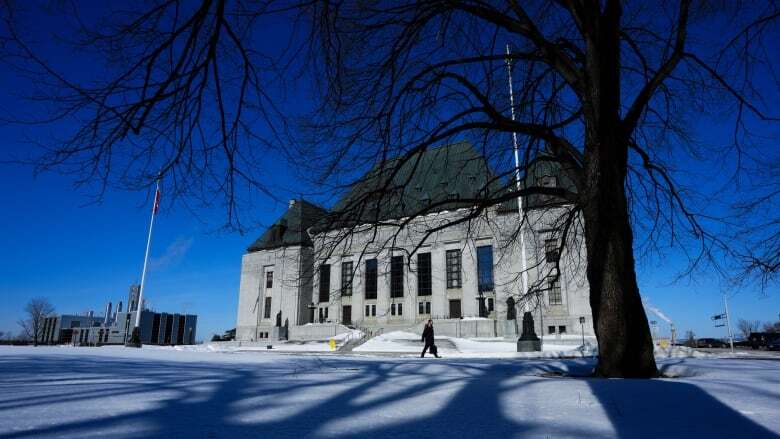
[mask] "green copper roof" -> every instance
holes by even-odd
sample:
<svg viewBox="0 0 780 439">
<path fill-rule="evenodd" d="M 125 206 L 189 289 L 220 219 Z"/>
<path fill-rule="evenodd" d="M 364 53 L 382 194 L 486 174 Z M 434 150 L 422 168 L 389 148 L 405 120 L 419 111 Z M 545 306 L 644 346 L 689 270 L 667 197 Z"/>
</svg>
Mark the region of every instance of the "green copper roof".
<svg viewBox="0 0 780 439">
<path fill-rule="evenodd" d="M 253 252 L 281 247 L 297 245 L 308 246 L 312 245 L 311 241 L 306 231 L 310 227 L 325 216 L 327 212 L 323 209 L 315 205 L 304 200 L 293 200 L 285 213 L 271 226 L 247 249 L 247 252 Z"/>
<path fill-rule="evenodd" d="M 466 207 L 474 204 L 460 200 L 482 198 L 494 196 L 501 191 L 502 183 L 495 178 L 484 157 L 467 142 L 462 142 L 430 149 L 412 155 L 405 159 L 395 158 L 377 166 L 351 187 L 350 191 L 332 208 L 330 216 L 315 228 L 320 229 L 331 229 L 357 223 L 370 222 L 407 217 L 422 212 L 429 213 Z"/>
</svg>

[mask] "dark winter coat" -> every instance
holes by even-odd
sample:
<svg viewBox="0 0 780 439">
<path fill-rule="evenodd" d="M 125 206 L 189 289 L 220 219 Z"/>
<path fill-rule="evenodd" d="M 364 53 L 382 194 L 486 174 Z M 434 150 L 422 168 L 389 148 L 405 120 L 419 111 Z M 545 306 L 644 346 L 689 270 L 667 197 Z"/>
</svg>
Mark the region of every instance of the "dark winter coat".
<svg viewBox="0 0 780 439">
<path fill-rule="evenodd" d="M 423 341 L 427 344 L 434 344 L 434 330 L 432 326 L 427 326 L 427 324 L 422 334 L 422 341 Z"/>
</svg>

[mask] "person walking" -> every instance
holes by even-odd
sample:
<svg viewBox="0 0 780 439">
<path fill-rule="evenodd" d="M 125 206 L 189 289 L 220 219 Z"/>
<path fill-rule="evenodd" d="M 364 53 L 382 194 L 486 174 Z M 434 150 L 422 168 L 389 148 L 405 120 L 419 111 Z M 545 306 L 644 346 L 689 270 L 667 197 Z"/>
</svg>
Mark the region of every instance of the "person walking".
<svg viewBox="0 0 780 439">
<path fill-rule="evenodd" d="M 423 350 L 421 354 L 421 358 L 423 358 L 430 347 L 430 352 L 437 358 L 439 358 L 437 348 L 434 343 L 434 330 L 432 320 L 429 319 L 427 323 L 424 328 L 422 335 L 422 340 L 425 344 Z"/>
</svg>

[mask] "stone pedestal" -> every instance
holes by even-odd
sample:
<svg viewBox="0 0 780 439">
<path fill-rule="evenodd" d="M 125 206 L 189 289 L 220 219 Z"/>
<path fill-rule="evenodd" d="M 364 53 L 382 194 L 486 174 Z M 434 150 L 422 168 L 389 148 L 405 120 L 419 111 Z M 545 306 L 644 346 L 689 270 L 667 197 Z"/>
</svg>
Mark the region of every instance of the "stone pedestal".
<svg viewBox="0 0 780 439">
<path fill-rule="evenodd" d="M 517 352 L 528 352 L 541 351 L 541 341 L 534 331 L 534 321 L 531 312 L 525 312 L 523 318 L 523 327 L 521 336 L 517 342 Z"/>
</svg>

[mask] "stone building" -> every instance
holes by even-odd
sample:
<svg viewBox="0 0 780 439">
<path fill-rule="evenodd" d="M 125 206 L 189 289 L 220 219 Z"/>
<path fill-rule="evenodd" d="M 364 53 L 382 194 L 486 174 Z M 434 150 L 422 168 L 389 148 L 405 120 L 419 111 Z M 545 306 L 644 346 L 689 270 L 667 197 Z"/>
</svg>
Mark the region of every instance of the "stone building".
<svg viewBox="0 0 780 439">
<path fill-rule="evenodd" d="M 556 336 L 593 334 L 583 259 L 584 244 L 575 238 L 562 247 L 555 220 L 567 213 L 567 204 L 539 196 L 523 198 L 523 208 L 529 223 L 519 228 L 521 216 L 516 198 L 473 215 L 473 205 L 485 192 L 504 190 L 485 160 L 470 144 L 462 143 L 431 149 L 399 166 L 388 182 L 372 170 L 332 208 L 340 214 L 340 223 L 329 221 L 327 211 L 303 200 L 292 200 L 286 213 L 249 248 L 243 257 L 236 334 L 238 340 L 303 339 L 333 335 L 350 326 L 371 330 L 418 330 L 427 319 L 434 319 L 438 334 L 467 337 L 496 336 L 516 337 L 523 311 L 533 312 L 537 333 Z M 572 185 L 549 164 L 538 164 L 523 183 L 549 186 Z M 372 204 L 371 198 L 364 196 L 381 183 L 393 189 Z M 527 283 L 533 294 L 523 296 L 522 254 L 526 258 Z M 360 199 L 366 200 L 346 224 L 343 213 Z M 427 214 L 408 219 L 422 208 Z M 462 220 L 459 224 L 437 229 L 445 224 Z M 559 269 L 560 276 L 550 276 Z"/>
</svg>

